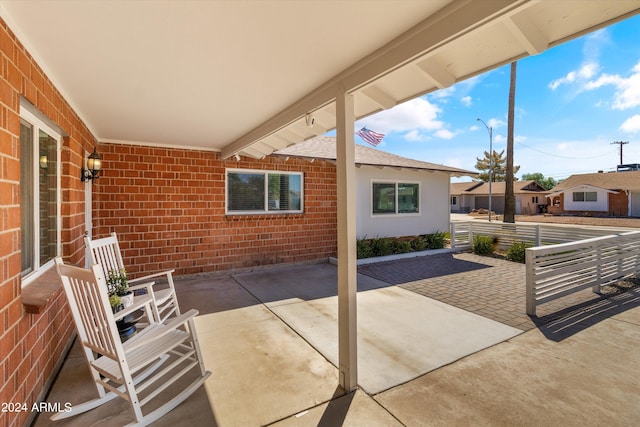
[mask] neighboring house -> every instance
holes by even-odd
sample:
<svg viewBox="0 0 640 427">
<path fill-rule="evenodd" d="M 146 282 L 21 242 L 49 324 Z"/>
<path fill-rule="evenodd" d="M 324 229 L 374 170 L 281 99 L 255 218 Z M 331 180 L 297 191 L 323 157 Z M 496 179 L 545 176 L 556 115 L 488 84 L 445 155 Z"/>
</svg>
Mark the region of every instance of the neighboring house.
<svg viewBox="0 0 640 427">
<path fill-rule="evenodd" d="M 566 214 L 623 216 L 640 217 L 640 171 L 631 171 L 572 175 L 552 189 L 548 196 L 550 203 L 549 212 L 556 214 Z"/>
<path fill-rule="evenodd" d="M 449 224 L 449 212 L 446 201 L 449 197 L 449 182 L 451 177 L 476 176 L 475 172 L 406 158 L 372 148 L 356 144 L 355 148 L 357 209 L 356 233 L 358 238 L 371 237 L 407 236 L 448 230 Z M 333 162 L 336 158 L 336 139 L 332 137 L 317 137 L 276 152 L 274 156 L 289 158 L 302 158 L 310 161 L 321 160 Z"/>
<path fill-rule="evenodd" d="M 489 182 L 475 182 L 452 183 L 450 187 L 451 195 L 450 204 L 452 212 L 467 213 L 475 209 L 488 209 L 489 205 Z M 536 182 L 532 180 L 514 181 L 514 190 L 516 207 L 515 214 L 529 215 L 542 212 L 546 207 L 547 201 L 545 197 L 549 192 Z M 491 203 L 492 211 L 500 214 L 504 213 L 504 201 L 506 182 L 493 182 L 491 186 Z"/>
</svg>

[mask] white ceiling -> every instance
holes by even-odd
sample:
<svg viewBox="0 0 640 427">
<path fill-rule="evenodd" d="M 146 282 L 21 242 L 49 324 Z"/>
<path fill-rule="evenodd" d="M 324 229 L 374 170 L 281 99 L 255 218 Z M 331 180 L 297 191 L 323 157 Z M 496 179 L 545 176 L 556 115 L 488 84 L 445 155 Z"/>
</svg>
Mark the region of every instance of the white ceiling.
<svg viewBox="0 0 640 427">
<path fill-rule="evenodd" d="M 238 153 L 259 158 L 281 148 L 335 128 L 334 98 L 339 84 L 355 95 L 356 117 L 361 117 L 467 78 L 570 39 L 640 12 L 640 0 L 473 0 L 346 0 L 164 1 L 0 0 L 0 14 L 98 139 L 103 142 L 125 142 L 218 150 L 226 157 Z M 304 114 L 313 111 L 316 123 L 311 129 L 304 124 Z"/>
</svg>

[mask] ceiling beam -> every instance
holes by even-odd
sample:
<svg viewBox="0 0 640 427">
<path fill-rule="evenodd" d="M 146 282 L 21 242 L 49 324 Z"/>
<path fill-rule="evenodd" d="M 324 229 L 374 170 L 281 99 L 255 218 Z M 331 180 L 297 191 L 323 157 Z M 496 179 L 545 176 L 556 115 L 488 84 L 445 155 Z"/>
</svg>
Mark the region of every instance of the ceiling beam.
<svg viewBox="0 0 640 427">
<path fill-rule="evenodd" d="M 440 89 L 448 88 L 456 82 L 456 77 L 444 68 L 434 62 L 430 58 L 420 63 L 416 64 L 418 68 L 422 71 L 429 80 Z"/>
<path fill-rule="evenodd" d="M 352 92 L 444 45 L 478 28 L 530 4 L 532 0 L 501 0 L 485 1 L 455 0 L 442 9 L 401 35 L 343 71 L 263 123 L 223 148 L 221 152 L 222 158 L 227 158 L 245 149 L 255 142 L 280 130 L 304 116 L 307 112 L 316 110 L 334 102 L 338 87 L 342 86 L 348 92 Z"/>
<path fill-rule="evenodd" d="M 388 94 L 378 87 L 374 85 L 362 89 L 361 93 L 370 99 L 375 103 L 384 109 L 389 109 L 397 104 L 397 100 Z"/>
<path fill-rule="evenodd" d="M 526 12 L 522 12 L 505 18 L 504 23 L 517 40 L 525 49 L 529 55 L 535 55 L 542 52 L 548 48 L 549 42 L 544 35 L 531 19 L 526 14 Z"/>
</svg>

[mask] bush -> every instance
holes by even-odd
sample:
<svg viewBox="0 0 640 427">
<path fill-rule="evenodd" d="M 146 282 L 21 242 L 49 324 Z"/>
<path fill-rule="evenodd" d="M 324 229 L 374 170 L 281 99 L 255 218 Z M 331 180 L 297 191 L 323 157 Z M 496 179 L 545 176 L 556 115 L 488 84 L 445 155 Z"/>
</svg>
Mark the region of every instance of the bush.
<svg viewBox="0 0 640 427">
<path fill-rule="evenodd" d="M 441 249 L 445 247 L 445 233 L 439 231 L 434 233 L 425 235 L 424 237 L 426 242 L 426 247 L 429 249 Z"/>
<path fill-rule="evenodd" d="M 368 258 L 373 256 L 373 250 L 371 244 L 371 240 L 364 238 L 366 239 L 363 239 L 357 240 L 357 259 L 361 259 Z"/>
<path fill-rule="evenodd" d="M 525 255 L 527 247 L 532 247 L 531 245 L 524 242 L 515 242 L 508 250 L 506 256 L 507 259 L 514 262 L 525 263 Z"/>
<path fill-rule="evenodd" d="M 494 251 L 494 241 L 495 239 L 489 236 L 476 235 L 473 239 L 473 243 L 472 248 L 474 254 L 481 255 L 491 255 Z"/>
<path fill-rule="evenodd" d="M 373 252 L 372 256 L 383 256 L 390 255 L 394 253 L 394 244 L 392 239 L 387 237 L 377 238 L 371 241 L 372 251 Z"/>
<path fill-rule="evenodd" d="M 410 243 L 411 247 L 414 251 L 422 251 L 428 248 L 427 242 L 424 236 L 419 236 L 413 239 L 412 239 Z"/>
<path fill-rule="evenodd" d="M 404 253 L 408 253 L 412 251 L 412 247 L 410 242 L 408 241 L 396 241 L 394 245 L 394 249 L 393 253 L 401 254 Z"/>
</svg>

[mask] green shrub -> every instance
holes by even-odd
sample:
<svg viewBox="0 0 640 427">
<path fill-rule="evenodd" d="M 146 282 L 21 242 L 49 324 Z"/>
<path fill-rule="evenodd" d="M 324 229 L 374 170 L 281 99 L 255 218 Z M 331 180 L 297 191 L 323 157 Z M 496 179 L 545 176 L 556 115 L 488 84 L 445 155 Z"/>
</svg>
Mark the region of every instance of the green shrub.
<svg viewBox="0 0 640 427">
<path fill-rule="evenodd" d="M 373 256 L 373 252 L 371 244 L 371 240 L 366 238 L 364 239 L 357 240 L 357 247 L 356 245 L 357 253 L 357 259 L 361 259 L 368 258 Z"/>
<path fill-rule="evenodd" d="M 428 248 L 427 243 L 427 242 L 424 236 L 419 236 L 411 240 L 410 244 L 413 251 L 422 251 Z"/>
<path fill-rule="evenodd" d="M 425 235 L 424 237 L 426 242 L 426 247 L 429 249 L 441 249 L 445 247 L 445 233 L 439 231 L 434 233 Z"/>
<path fill-rule="evenodd" d="M 412 247 L 410 242 L 408 241 L 396 241 L 394 244 L 394 249 L 393 253 L 401 254 L 404 253 L 408 253 L 412 251 Z"/>
<path fill-rule="evenodd" d="M 393 239 L 386 237 L 378 238 L 372 239 L 371 244 L 373 255 L 371 256 L 384 256 L 393 254 L 394 248 Z"/>
<path fill-rule="evenodd" d="M 474 254 L 481 255 L 491 255 L 494 251 L 494 238 L 487 236 L 477 235 L 473 237 L 473 242 L 472 249 Z"/>
<path fill-rule="evenodd" d="M 526 249 L 532 245 L 522 242 L 515 242 L 508 250 L 506 256 L 507 259 L 514 262 L 525 263 L 525 257 Z"/>
</svg>

